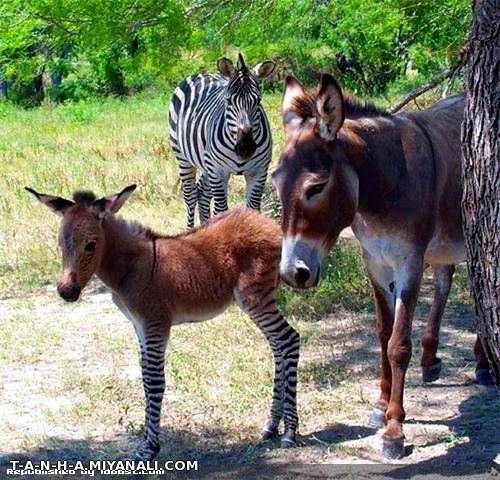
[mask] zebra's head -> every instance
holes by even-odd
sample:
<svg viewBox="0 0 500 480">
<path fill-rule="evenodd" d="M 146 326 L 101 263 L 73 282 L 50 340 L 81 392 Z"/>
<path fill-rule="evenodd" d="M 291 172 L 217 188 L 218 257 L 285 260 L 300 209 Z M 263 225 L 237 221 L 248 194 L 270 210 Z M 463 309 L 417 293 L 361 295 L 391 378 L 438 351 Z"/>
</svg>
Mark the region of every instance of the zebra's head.
<svg viewBox="0 0 500 480">
<path fill-rule="evenodd" d="M 221 58 L 218 62 L 218 68 L 221 74 L 228 79 L 225 93 L 226 111 L 226 122 L 235 142 L 234 152 L 241 158 L 248 159 L 253 155 L 257 146 L 253 135 L 258 131 L 260 120 L 259 109 L 261 102 L 261 92 L 259 86 L 258 79 L 268 77 L 275 70 L 275 62 L 271 61 L 262 62 L 250 70 L 245 64 L 243 57 L 240 52 L 236 68 L 228 58 Z"/>
</svg>

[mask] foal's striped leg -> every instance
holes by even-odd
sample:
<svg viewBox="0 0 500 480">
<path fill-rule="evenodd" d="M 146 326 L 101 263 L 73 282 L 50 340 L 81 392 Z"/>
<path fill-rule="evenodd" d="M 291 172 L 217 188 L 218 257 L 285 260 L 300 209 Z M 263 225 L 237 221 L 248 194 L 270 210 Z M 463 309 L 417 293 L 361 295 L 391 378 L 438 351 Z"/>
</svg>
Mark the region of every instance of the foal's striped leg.
<svg viewBox="0 0 500 480">
<path fill-rule="evenodd" d="M 156 457 L 160 449 L 160 444 L 159 440 L 161 408 L 165 387 L 165 377 L 164 373 L 165 357 L 165 351 L 167 340 L 167 335 L 165 335 L 161 322 L 159 322 L 148 325 L 141 333 L 140 327 L 137 328 L 139 340 L 141 347 L 141 362 L 143 386 L 146 400 L 145 413 L 144 440 L 135 453 L 136 458 L 142 460 L 151 460 Z"/>
<path fill-rule="evenodd" d="M 264 428 L 263 436 L 266 438 L 277 433 L 279 423 L 283 414 L 285 429 L 281 441 L 283 447 L 294 445 L 298 423 L 297 406 L 296 402 L 297 370 L 299 356 L 300 336 L 288 323 L 282 316 L 277 307 L 275 295 L 275 285 L 266 287 L 265 283 L 252 283 L 247 287 L 239 287 L 236 298 L 241 307 L 256 323 L 268 340 L 273 351 L 275 360 L 275 375 L 273 395 L 270 417 Z"/>
</svg>

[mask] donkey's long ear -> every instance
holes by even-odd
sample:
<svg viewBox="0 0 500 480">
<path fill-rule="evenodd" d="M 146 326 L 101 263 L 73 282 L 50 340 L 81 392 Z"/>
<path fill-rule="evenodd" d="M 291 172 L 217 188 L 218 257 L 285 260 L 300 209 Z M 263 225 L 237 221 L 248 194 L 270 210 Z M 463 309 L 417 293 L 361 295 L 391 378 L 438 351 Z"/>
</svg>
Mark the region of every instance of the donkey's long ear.
<svg viewBox="0 0 500 480">
<path fill-rule="evenodd" d="M 305 104 L 305 100 L 307 99 L 307 95 L 301 83 L 293 76 L 289 75 L 285 79 L 283 100 L 282 103 L 282 117 L 285 130 L 288 133 L 299 126 L 304 120 L 310 116 L 306 109 L 302 108 L 300 104 Z"/>
<path fill-rule="evenodd" d="M 125 202 L 135 190 L 137 186 L 133 184 L 128 186 L 119 193 L 117 194 L 102 198 L 93 202 L 91 208 L 96 210 L 99 217 L 102 218 L 109 214 L 114 214 L 118 212 Z"/>
<path fill-rule="evenodd" d="M 252 70 L 253 74 L 259 78 L 265 78 L 271 75 L 274 71 L 276 67 L 276 63 L 273 61 L 265 61 L 261 63 L 260 63 L 253 68 Z"/>
<path fill-rule="evenodd" d="M 43 194 L 37 192 L 33 189 L 25 186 L 25 190 L 29 192 L 33 197 L 45 205 L 58 215 L 63 216 L 67 210 L 71 207 L 75 205 L 72 201 L 56 196 L 49 195 Z"/>
<path fill-rule="evenodd" d="M 235 68 L 231 60 L 225 57 L 223 57 L 219 59 L 217 63 L 218 69 L 221 74 L 226 77 L 231 77 L 235 72 Z"/>
<path fill-rule="evenodd" d="M 318 131 L 321 138 L 326 141 L 330 141 L 334 140 L 344 121 L 345 115 L 344 101 L 340 86 L 331 74 L 322 74 L 316 104 L 318 127 Z"/>
</svg>

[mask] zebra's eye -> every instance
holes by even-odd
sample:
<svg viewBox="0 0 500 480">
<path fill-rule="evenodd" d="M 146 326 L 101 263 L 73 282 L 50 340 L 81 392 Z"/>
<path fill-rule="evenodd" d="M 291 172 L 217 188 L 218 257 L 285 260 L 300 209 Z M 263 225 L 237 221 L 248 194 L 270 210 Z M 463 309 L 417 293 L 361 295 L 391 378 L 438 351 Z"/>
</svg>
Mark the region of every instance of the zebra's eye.
<svg viewBox="0 0 500 480">
<path fill-rule="evenodd" d="M 316 195 L 317 195 L 323 191 L 325 187 L 328 182 L 323 182 L 325 183 L 319 183 L 311 186 L 306 190 L 305 194 L 306 200 L 309 200 Z"/>
<path fill-rule="evenodd" d="M 95 241 L 89 241 L 85 246 L 85 251 L 91 253 L 95 252 L 97 242 Z"/>
</svg>

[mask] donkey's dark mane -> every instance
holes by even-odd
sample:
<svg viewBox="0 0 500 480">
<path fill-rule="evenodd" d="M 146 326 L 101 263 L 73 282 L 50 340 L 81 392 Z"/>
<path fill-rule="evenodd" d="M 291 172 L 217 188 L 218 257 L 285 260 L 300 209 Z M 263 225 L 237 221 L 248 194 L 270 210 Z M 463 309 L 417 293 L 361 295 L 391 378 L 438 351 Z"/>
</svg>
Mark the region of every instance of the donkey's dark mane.
<svg viewBox="0 0 500 480">
<path fill-rule="evenodd" d="M 362 100 L 347 92 L 343 92 L 346 118 L 375 117 L 373 116 L 391 116 L 391 114 L 386 110 L 369 101 Z M 304 95 L 297 97 L 293 100 L 293 110 L 303 118 L 310 118 L 316 116 L 316 105 L 317 95 L 308 93 L 304 94 Z"/>
<path fill-rule="evenodd" d="M 93 203 L 96 199 L 96 195 L 93 192 L 89 191 L 76 191 L 73 195 L 73 201 L 78 204 L 89 205 Z"/>
</svg>

